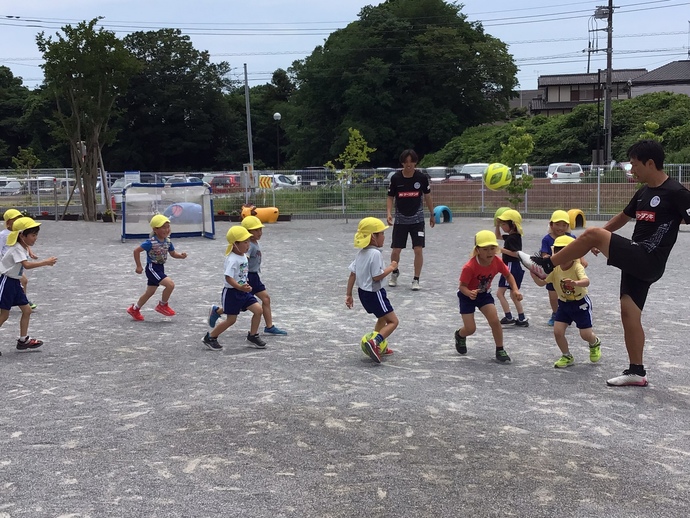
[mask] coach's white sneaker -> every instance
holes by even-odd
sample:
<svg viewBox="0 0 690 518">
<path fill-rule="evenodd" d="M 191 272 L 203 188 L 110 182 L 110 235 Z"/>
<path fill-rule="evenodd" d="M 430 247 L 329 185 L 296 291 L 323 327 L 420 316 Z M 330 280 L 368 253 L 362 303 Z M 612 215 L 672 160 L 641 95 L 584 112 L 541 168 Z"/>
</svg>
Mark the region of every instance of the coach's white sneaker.
<svg viewBox="0 0 690 518">
<path fill-rule="evenodd" d="M 647 386 L 648 382 L 646 376 L 642 376 L 632 373 L 629 369 L 624 370 L 622 375 L 615 377 L 610 379 L 606 382 L 608 386 Z"/>
<path fill-rule="evenodd" d="M 399 271 L 398 273 L 394 272 L 392 272 L 389 279 L 388 284 L 388 286 L 392 287 L 396 287 L 397 285 L 397 280 L 399 275 Z"/>
</svg>

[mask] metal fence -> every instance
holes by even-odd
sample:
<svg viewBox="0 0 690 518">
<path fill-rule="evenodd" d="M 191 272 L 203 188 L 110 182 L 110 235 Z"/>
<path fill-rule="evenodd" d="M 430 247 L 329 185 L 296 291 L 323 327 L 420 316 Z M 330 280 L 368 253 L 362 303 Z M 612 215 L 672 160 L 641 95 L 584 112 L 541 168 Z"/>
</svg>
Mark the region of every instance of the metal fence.
<svg viewBox="0 0 690 518">
<path fill-rule="evenodd" d="M 323 182 L 301 181 L 299 170 L 257 172 L 263 175 L 283 175 L 297 181 L 295 186 L 281 185 L 277 188 L 258 188 L 213 195 L 215 213 L 234 215 L 241 212 L 243 204 L 277 207 L 281 214 L 289 214 L 297 218 L 356 218 L 368 215 L 385 216 L 388 178 L 375 170 L 358 170 L 352 175 L 336 175 Z M 607 218 L 623 209 L 634 193 L 638 185 L 626 176 L 622 169 L 607 169 L 603 166 L 586 168 L 587 174 L 580 183 L 553 184 L 549 179 L 538 177 L 546 167 L 532 167 L 533 185 L 525 194 L 524 199 L 516 207 L 524 216 L 547 217 L 555 210 L 576 208 L 582 210 L 588 218 Z M 75 182 L 71 169 L 34 170 L 30 175 L 17 175 L 15 171 L 0 171 L 0 212 L 12 207 L 34 214 L 52 215 L 62 214 Z M 506 191 L 490 191 L 479 180 L 451 181 L 442 178 L 432 182 L 432 196 L 434 204 L 447 206 L 453 214 L 473 216 L 492 215 L 498 207 L 510 205 Z M 664 171 L 686 185 L 690 185 L 690 164 L 667 164 Z M 141 173 L 143 181 L 162 182 L 174 173 Z M 81 213 L 80 198 L 76 193 L 70 201 L 68 213 Z M 113 200 L 104 200 L 101 191 L 99 201 L 102 208 L 110 207 Z M 110 185 L 124 173 L 108 173 Z M 184 173 L 207 178 L 214 173 Z M 224 171 L 216 174 L 229 174 Z"/>
</svg>

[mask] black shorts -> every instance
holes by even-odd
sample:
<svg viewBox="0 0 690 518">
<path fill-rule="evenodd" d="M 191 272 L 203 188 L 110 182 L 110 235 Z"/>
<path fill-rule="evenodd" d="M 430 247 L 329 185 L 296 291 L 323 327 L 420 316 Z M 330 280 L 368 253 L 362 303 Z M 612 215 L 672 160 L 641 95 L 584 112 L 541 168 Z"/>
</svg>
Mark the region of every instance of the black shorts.
<svg viewBox="0 0 690 518">
<path fill-rule="evenodd" d="M 661 261 L 658 257 L 646 251 L 644 247 L 628 239 L 614 233 L 612 233 L 607 264 L 621 269 L 620 296 L 629 295 L 641 311 L 645 304 L 650 285 L 662 277 L 665 269 L 665 261 Z"/>
<path fill-rule="evenodd" d="M 425 224 L 423 220 L 422 222 L 411 224 L 394 224 L 392 234 L 392 239 L 391 248 L 396 249 L 402 249 L 406 248 L 408 233 L 411 237 L 412 245 L 413 248 L 418 247 L 424 248 L 425 244 Z"/>
</svg>

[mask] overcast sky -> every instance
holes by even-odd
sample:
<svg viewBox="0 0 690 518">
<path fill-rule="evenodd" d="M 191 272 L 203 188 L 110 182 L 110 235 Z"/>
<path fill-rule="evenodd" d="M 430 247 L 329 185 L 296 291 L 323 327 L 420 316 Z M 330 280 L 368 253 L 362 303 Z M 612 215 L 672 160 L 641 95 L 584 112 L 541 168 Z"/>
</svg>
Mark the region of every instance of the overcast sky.
<svg viewBox="0 0 690 518">
<path fill-rule="evenodd" d="M 35 35 L 42 30 L 51 35 L 64 25 L 103 16 L 102 25 L 121 37 L 136 30 L 155 30 L 165 27 L 179 28 L 191 37 L 196 49 L 209 51 L 213 61 L 227 61 L 232 65 L 235 78 L 243 79 L 243 64 L 247 63 L 250 85 L 269 83 L 273 71 L 278 68 L 287 69 L 294 60 L 304 58 L 332 32 L 356 20 L 361 7 L 380 2 L 357 0 L 236 0 L 227 1 L 199 0 L 22 0 L 0 0 L 0 65 L 6 65 L 30 87 L 35 87 L 42 79 L 41 59 L 35 43 Z M 590 72 L 606 66 L 606 33 L 606 20 L 596 20 L 592 17 L 598 5 L 608 5 L 608 0 L 575 2 L 535 0 L 465 0 L 463 11 L 470 21 L 481 21 L 488 33 L 507 43 L 519 68 L 518 79 L 523 89 L 536 89 L 538 75 L 587 72 L 589 54 L 591 54 Z M 651 70 L 672 61 L 688 59 L 690 1 L 674 0 L 616 0 L 613 27 L 614 68 L 644 68 Z M 596 36 L 601 53 L 587 53 L 587 48 L 597 48 Z"/>
</svg>

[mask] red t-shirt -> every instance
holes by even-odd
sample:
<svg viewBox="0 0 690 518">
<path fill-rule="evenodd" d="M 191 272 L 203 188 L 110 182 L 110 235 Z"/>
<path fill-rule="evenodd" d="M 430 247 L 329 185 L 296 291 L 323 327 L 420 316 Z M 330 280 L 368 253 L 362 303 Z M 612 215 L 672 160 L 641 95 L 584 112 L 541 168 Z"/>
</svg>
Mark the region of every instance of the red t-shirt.
<svg viewBox="0 0 690 518">
<path fill-rule="evenodd" d="M 479 293 L 489 292 L 491 287 L 491 282 L 496 275 L 501 274 L 507 277 L 510 273 L 509 269 L 499 256 L 495 256 L 489 266 L 484 266 L 480 265 L 476 257 L 472 257 L 463 267 L 460 276 L 460 282 L 464 284 L 471 290 L 478 289 Z"/>
</svg>

